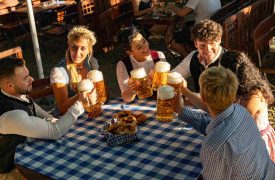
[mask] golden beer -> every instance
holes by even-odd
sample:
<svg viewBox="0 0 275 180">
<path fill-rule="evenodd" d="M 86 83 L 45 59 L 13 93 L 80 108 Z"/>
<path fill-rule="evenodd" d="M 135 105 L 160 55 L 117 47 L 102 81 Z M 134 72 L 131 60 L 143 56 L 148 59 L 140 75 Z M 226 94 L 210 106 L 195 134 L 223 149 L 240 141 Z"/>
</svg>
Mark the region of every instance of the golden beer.
<svg viewBox="0 0 275 180">
<path fill-rule="evenodd" d="M 133 79 L 133 81 L 138 81 L 139 86 L 135 89 L 135 93 L 136 93 L 139 99 L 145 99 L 152 96 L 153 94 L 151 86 L 149 82 L 148 81 L 144 68 L 138 68 L 140 69 L 135 69 L 130 72 L 131 76 Z"/>
<path fill-rule="evenodd" d="M 107 99 L 107 95 L 105 87 L 105 85 L 104 81 L 98 81 L 100 82 L 96 82 L 94 83 L 97 93 L 98 101 L 102 104 L 104 104 L 105 103 Z"/>
<path fill-rule="evenodd" d="M 88 78 L 93 81 L 95 87 L 97 92 L 97 96 L 98 102 L 101 102 L 99 103 L 104 104 L 106 102 L 107 98 L 107 94 L 104 81 L 102 72 L 97 70 L 92 70 L 88 72 L 87 77 Z"/>
<path fill-rule="evenodd" d="M 160 61 L 155 64 L 155 70 L 153 78 L 152 89 L 155 91 L 157 91 L 158 87 L 164 85 L 168 84 L 167 83 L 167 75 L 170 70 L 170 64 L 168 62 Z"/>
<path fill-rule="evenodd" d="M 88 117 L 90 118 L 94 118 L 98 117 L 101 113 L 101 104 L 100 102 L 98 103 L 97 104 L 84 107 L 85 111 L 89 112 L 88 113 Z"/>
<path fill-rule="evenodd" d="M 95 104 L 95 98 L 93 103 L 92 96 L 96 98 L 97 97 L 97 93 L 93 83 L 90 79 L 82 79 L 78 84 L 78 91 L 81 92 L 85 91 L 90 92 L 87 94 L 88 98 L 88 103 L 87 101 L 84 105 L 83 103 L 83 108 L 88 112 L 88 116 L 91 118 L 94 118 L 100 115 L 101 111 L 101 103 L 97 99 Z"/>
<path fill-rule="evenodd" d="M 169 74 L 168 72 L 167 79 L 167 85 L 169 85 L 173 87 L 174 87 L 176 95 L 177 94 L 181 94 L 182 90 L 182 83 L 183 79 L 181 75 L 182 74 L 180 74 L 176 72 L 170 72 Z"/>
<path fill-rule="evenodd" d="M 164 86 L 160 86 L 158 90 L 157 97 L 157 119 L 162 122 L 169 122 L 173 120 L 174 119 L 175 105 L 175 92 L 173 87 L 166 85 Z"/>
</svg>

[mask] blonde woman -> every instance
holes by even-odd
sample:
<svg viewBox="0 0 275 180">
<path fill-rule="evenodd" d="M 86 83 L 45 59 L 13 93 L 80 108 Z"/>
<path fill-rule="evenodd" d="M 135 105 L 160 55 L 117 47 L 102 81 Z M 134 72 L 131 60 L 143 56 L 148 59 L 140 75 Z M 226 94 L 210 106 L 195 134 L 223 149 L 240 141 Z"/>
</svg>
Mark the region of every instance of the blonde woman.
<svg viewBox="0 0 275 180">
<path fill-rule="evenodd" d="M 70 30 L 67 36 L 68 42 L 68 48 L 66 51 L 65 58 L 63 59 L 52 69 L 50 77 L 51 77 L 51 85 L 53 89 L 54 95 L 59 113 L 64 114 L 73 103 L 79 99 L 79 95 L 77 89 L 77 83 L 82 80 L 86 78 L 88 72 L 93 69 L 98 70 L 99 68 L 98 61 L 93 56 L 93 47 L 96 43 L 96 39 L 94 33 L 83 26 L 76 26 Z"/>
</svg>

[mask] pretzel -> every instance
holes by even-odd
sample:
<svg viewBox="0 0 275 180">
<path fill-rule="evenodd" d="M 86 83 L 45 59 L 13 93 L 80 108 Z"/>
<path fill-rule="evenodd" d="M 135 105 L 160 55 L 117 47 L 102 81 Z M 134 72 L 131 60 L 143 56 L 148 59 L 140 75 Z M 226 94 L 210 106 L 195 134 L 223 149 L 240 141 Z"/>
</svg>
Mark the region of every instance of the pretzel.
<svg viewBox="0 0 275 180">
<path fill-rule="evenodd" d="M 115 134 L 132 134 L 136 132 L 137 130 L 137 121 L 135 117 L 131 112 L 132 111 L 123 111 L 116 113 L 113 117 L 113 121 L 107 129 L 107 131 L 112 133 Z"/>
<path fill-rule="evenodd" d="M 147 117 L 142 113 L 138 114 L 133 114 L 135 117 L 137 121 L 137 125 L 139 125 L 143 123 L 147 120 Z"/>
</svg>

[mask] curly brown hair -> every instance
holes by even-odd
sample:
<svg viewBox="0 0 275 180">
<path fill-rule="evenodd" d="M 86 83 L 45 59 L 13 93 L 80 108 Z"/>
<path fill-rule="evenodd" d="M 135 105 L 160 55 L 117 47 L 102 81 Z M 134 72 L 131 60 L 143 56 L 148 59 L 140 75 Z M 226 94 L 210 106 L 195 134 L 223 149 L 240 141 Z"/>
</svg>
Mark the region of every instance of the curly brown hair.
<svg viewBox="0 0 275 180">
<path fill-rule="evenodd" d="M 222 55 L 221 59 L 220 64 L 226 68 L 228 68 L 235 73 L 239 80 L 239 85 L 237 93 L 237 97 L 241 97 L 247 100 L 253 95 L 256 95 L 259 91 L 262 93 L 268 104 L 272 104 L 274 102 L 274 98 L 272 92 L 268 83 L 259 70 L 250 60 L 244 53 L 236 51 L 227 51 Z"/>
<path fill-rule="evenodd" d="M 193 41 L 197 39 L 197 40 L 204 41 L 209 41 L 211 42 L 216 41 L 221 39 L 223 32 L 222 26 L 218 23 L 212 20 L 206 19 L 199 22 L 199 23 L 194 25 L 191 30 L 191 38 Z"/>
</svg>

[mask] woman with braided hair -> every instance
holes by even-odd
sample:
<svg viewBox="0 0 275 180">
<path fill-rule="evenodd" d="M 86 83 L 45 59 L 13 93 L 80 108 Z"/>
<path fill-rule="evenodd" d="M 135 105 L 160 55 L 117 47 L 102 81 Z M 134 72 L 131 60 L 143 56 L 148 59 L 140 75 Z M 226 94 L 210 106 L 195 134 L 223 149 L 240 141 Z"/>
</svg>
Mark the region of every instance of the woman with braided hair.
<svg viewBox="0 0 275 180">
<path fill-rule="evenodd" d="M 99 70 L 98 60 L 93 57 L 93 47 L 96 42 L 95 33 L 83 26 L 76 26 L 70 30 L 67 37 L 68 41 L 68 48 L 65 55 L 65 59 L 63 59 L 52 69 L 50 77 L 51 77 L 51 85 L 53 89 L 54 95 L 57 105 L 58 111 L 63 115 L 67 110 L 74 102 L 78 100 L 79 96 L 77 89 L 77 84 L 83 79 L 87 79 L 87 73 L 91 70 Z"/>
</svg>

